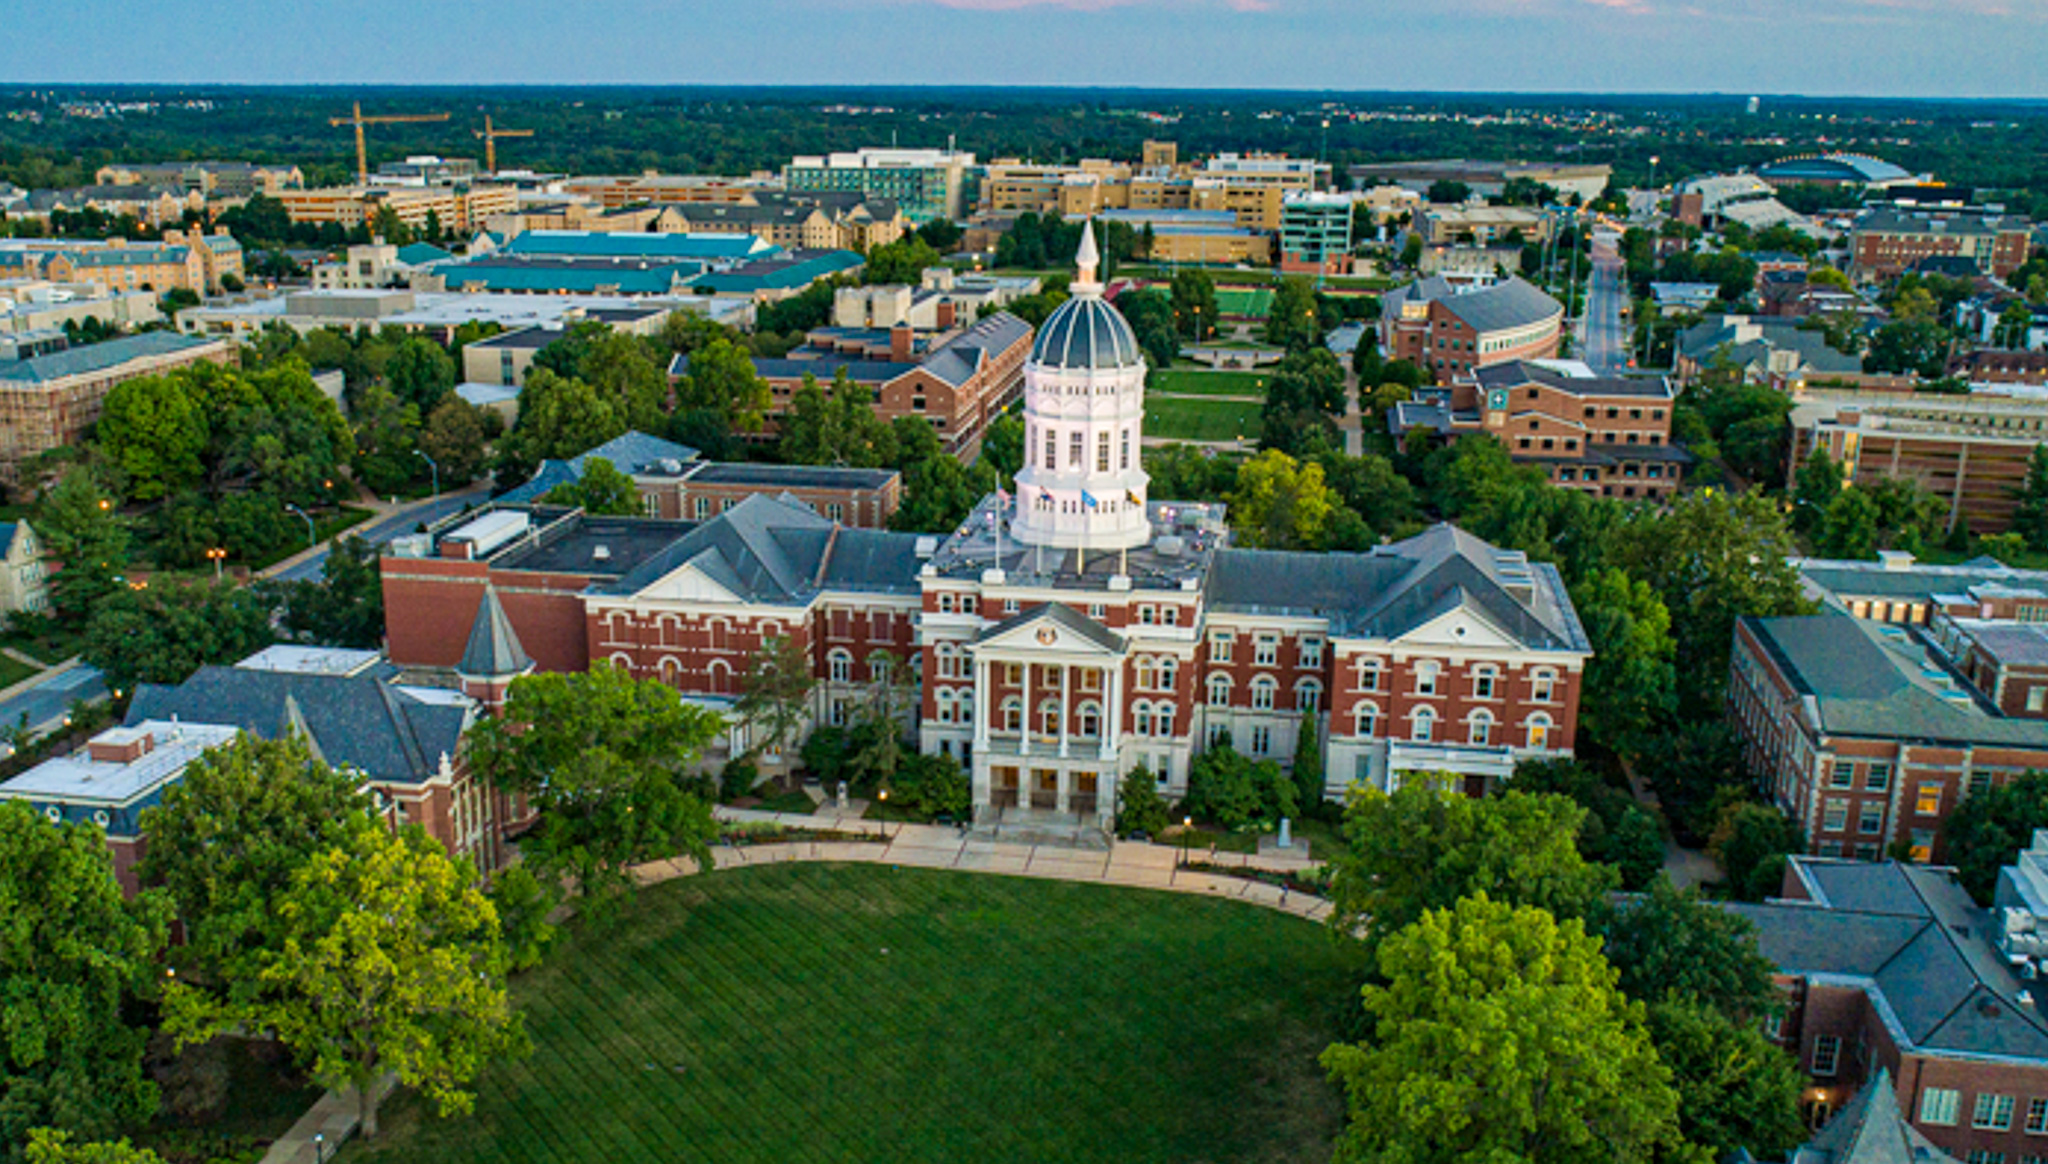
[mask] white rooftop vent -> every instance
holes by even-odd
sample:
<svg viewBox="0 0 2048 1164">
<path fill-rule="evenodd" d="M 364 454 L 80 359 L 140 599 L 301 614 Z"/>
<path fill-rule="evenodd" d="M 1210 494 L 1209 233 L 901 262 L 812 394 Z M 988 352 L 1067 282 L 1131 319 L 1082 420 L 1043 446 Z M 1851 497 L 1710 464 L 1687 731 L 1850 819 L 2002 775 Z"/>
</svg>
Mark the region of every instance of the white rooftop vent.
<svg viewBox="0 0 2048 1164">
<path fill-rule="evenodd" d="M 592 555 L 594 561 L 603 562 L 609 561 L 611 557 L 611 552 L 606 544 L 598 544 L 593 548 Z"/>
<path fill-rule="evenodd" d="M 1878 557 L 1883 571 L 1904 571 L 1912 568 L 1916 562 L 1915 555 L 1907 551 L 1891 550 L 1879 550 Z"/>
<path fill-rule="evenodd" d="M 915 544 L 915 555 L 921 559 L 927 559 L 936 554 L 940 540 L 934 536 L 919 536 Z"/>
<path fill-rule="evenodd" d="M 1180 557 L 1185 550 L 1185 540 L 1177 535 L 1165 535 L 1156 539 L 1154 545 L 1155 551 L 1164 557 L 1173 558 Z"/>
</svg>

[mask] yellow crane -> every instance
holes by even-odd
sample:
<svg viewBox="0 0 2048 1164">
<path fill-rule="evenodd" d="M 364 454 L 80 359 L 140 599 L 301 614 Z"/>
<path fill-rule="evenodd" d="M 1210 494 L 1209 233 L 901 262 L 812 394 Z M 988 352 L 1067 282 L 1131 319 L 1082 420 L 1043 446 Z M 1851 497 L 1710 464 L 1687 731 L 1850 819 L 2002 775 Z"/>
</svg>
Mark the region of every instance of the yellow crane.
<svg viewBox="0 0 2048 1164">
<path fill-rule="evenodd" d="M 330 125 L 335 127 L 353 126 L 358 164 L 358 183 L 366 185 L 368 180 L 366 144 L 364 130 L 365 126 L 375 124 L 427 122 L 441 122 L 449 120 L 450 115 L 446 113 L 418 115 L 384 115 L 364 117 L 359 101 L 353 104 L 352 116 L 330 118 Z"/>
<path fill-rule="evenodd" d="M 494 128 L 491 117 L 487 114 L 485 118 L 485 128 L 480 131 L 472 131 L 475 137 L 485 140 L 487 172 L 493 174 L 497 172 L 495 157 L 495 142 L 501 138 L 529 138 L 534 136 L 534 130 L 502 129 Z"/>
</svg>

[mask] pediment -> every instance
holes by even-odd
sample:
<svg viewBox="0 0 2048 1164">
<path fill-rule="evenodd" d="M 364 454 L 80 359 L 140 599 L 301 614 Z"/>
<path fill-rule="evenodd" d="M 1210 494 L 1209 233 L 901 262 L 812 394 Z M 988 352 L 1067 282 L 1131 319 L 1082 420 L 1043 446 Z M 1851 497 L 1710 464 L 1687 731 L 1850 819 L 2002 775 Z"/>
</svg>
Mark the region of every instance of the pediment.
<svg viewBox="0 0 2048 1164">
<path fill-rule="evenodd" d="M 1048 606 L 992 628 L 973 644 L 976 651 L 1047 651 L 1094 656 L 1109 659 L 1122 657 L 1123 643 L 1113 632 L 1069 611 L 1056 612 Z"/>
<path fill-rule="evenodd" d="M 1504 630 L 1479 607 L 1468 600 L 1447 610 L 1392 640 L 1400 645 L 1458 648 L 1484 648 L 1517 649 L 1524 645 Z"/>
<path fill-rule="evenodd" d="M 707 550 L 660 577 L 636 593 L 635 598 L 732 604 L 741 604 L 747 600 L 713 574 L 715 568 L 722 565 L 715 552 Z"/>
</svg>

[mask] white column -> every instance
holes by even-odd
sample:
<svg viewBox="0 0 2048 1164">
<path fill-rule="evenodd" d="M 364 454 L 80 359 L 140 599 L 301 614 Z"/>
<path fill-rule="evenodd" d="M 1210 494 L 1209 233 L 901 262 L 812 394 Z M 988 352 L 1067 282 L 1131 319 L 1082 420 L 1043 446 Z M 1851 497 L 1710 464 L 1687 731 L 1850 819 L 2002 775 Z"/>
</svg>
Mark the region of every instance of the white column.
<svg viewBox="0 0 2048 1164">
<path fill-rule="evenodd" d="M 1069 812 L 1070 780 L 1070 774 L 1065 768 L 1057 769 L 1056 776 L 1055 809 L 1062 813 Z"/>
<path fill-rule="evenodd" d="M 1026 661 L 1021 668 L 1021 685 L 1020 696 L 1022 703 L 1022 713 L 1020 721 L 1020 755 L 1027 756 L 1031 754 L 1032 731 L 1031 724 L 1034 715 L 1032 682 L 1034 665 Z M 1020 777 L 1020 790 L 1024 787 Z"/>
<path fill-rule="evenodd" d="M 1063 758 L 1069 755 L 1070 721 L 1072 717 L 1072 709 L 1070 701 L 1070 683 L 1071 667 L 1063 663 L 1059 669 L 1060 682 L 1059 687 L 1060 708 L 1058 754 Z"/>
<path fill-rule="evenodd" d="M 989 748 L 990 720 L 994 707 L 995 696 L 989 681 L 991 665 L 987 660 L 977 656 L 974 660 L 974 684 L 972 702 L 974 721 L 973 747 L 977 758 Z"/>
<path fill-rule="evenodd" d="M 1112 759 L 1116 756 L 1120 740 L 1120 726 L 1123 707 L 1122 689 L 1124 669 L 1124 660 L 1118 660 L 1114 666 L 1105 668 L 1108 678 L 1103 686 L 1106 698 L 1102 719 L 1102 759 Z"/>
</svg>

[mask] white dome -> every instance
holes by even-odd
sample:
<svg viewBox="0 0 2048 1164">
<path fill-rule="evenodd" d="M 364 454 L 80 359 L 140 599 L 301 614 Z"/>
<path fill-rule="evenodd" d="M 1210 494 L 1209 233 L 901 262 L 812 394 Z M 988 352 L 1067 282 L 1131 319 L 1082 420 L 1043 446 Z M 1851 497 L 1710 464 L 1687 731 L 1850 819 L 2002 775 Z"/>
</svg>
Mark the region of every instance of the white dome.
<svg viewBox="0 0 2048 1164">
<path fill-rule="evenodd" d="M 1097 369 L 1133 368 L 1143 365 L 1143 354 L 1127 321 L 1112 305 L 1096 296 L 1083 294 L 1070 299 L 1058 307 L 1039 330 L 1031 358 L 1033 362 L 1050 368 Z"/>
</svg>

